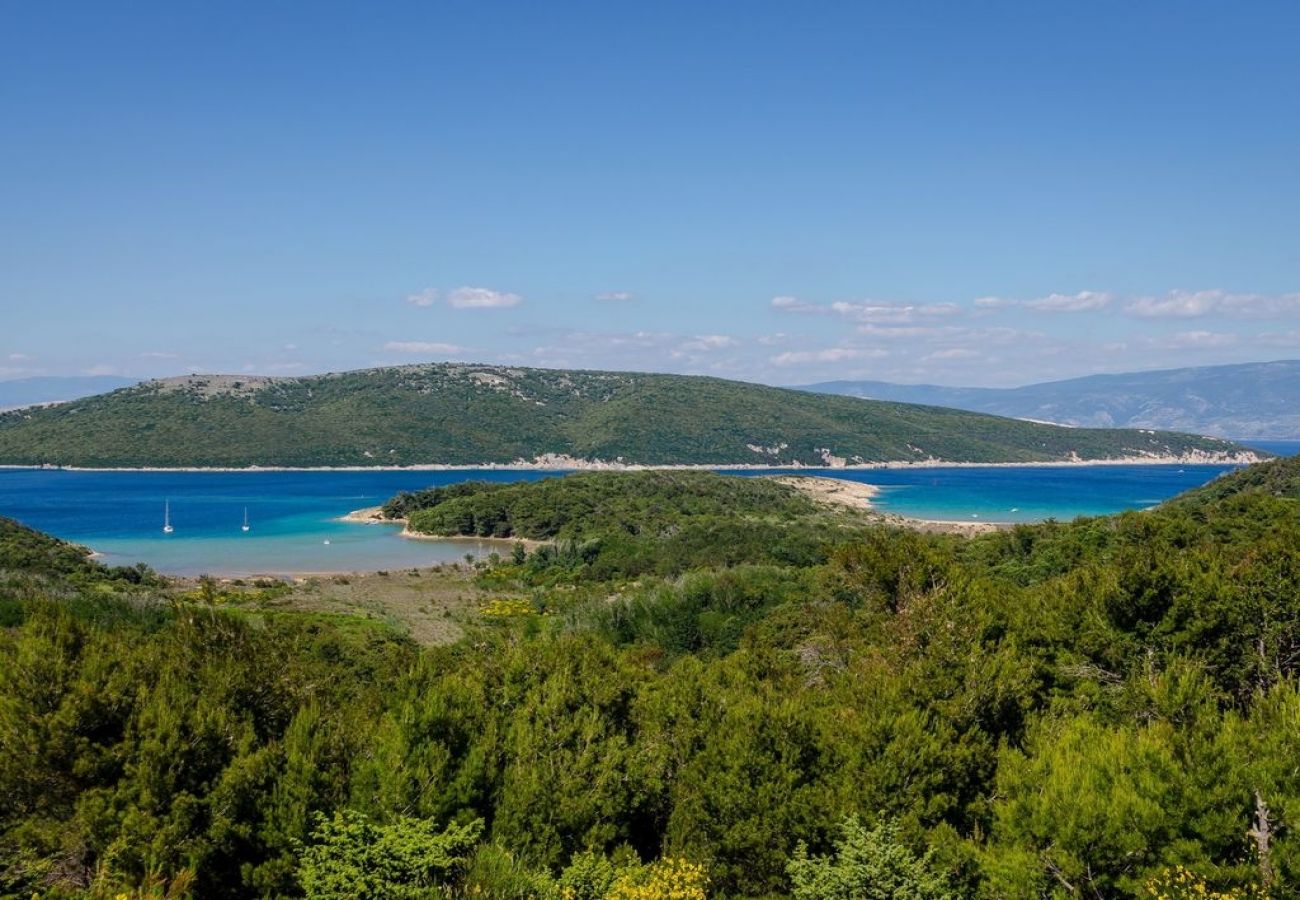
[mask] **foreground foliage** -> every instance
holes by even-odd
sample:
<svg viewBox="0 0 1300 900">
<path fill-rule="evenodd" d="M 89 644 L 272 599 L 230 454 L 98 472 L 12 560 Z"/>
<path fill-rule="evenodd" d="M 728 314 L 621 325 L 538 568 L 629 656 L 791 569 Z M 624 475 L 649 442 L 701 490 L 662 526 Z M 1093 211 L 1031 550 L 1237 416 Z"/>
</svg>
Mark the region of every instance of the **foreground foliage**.
<svg viewBox="0 0 1300 900">
<path fill-rule="evenodd" d="M 201 592 L 175 601 L 9 523 L 0 528 L 0 547 L 11 547 L 0 595 L 0 896 L 334 896 L 365 883 L 374 896 L 605 897 L 1071 897 L 1294 896 L 1300 881 L 1300 462 L 1282 460 L 1232 476 L 1152 512 L 1023 528 L 970 541 L 831 522 L 781 507 L 791 544 L 806 540 L 811 554 L 784 559 L 747 542 L 723 563 L 679 556 L 664 570 L 629 565 L 703 520 L 728 518 L 682 489 L 680 504 L 646 514 L 655 534 L 617 556 L 530 552 L 483 570 L 479 578 L 520 610 L 492 617 L 455 646 L 422 649 L 383 629 L 343 629 L 324 619 L 207 604 Z M 613 523 L 558 522 L 580 545 Z M 737 533 L 760 518 L 738 507 Z"/>
</svg>

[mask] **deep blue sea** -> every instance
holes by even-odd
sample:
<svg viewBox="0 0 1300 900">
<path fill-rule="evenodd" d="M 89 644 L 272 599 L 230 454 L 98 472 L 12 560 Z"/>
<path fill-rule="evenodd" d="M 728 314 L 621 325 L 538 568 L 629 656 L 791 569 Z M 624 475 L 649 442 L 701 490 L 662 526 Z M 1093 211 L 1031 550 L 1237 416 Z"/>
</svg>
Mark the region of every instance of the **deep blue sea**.
<svg viewBox="0 0 1300 900">
<path fill-rule="evenodd" d="M 102 472 L 0 468 L 0 514 L 93 549 L 110 565 L 145 561 L 163 573 L 191 575 L 205 573 L 230 575 L 350 571 L 424 566 L 500 549 L 488 542 L 411 540 L 398 537 L 399 527 L 338 522 L 350 510 L 378 505 L 399 491 L 472 479 L 499 481 L 534 480 L 562 472 L 492 470 L 335 472 Z M 923 518 L 960 521 L 1025 522 L 1105 514 L 1149 507 L 1229 470 L 1224 466 L 1133 465 L 1127 466 L 993 467 L 853 470 L 788 470 L 797 474 L 820 474 L 878 485 L 883 489 L 876 505 L 883 511 Z M 1265 442 L 1270 452 L 1300 452 L 1300 443 Z M 174 533 L 162 533 L 164 502 L 169 502 Z M 240 531 L 246 507 L 251 531 Z"/>
</svg>

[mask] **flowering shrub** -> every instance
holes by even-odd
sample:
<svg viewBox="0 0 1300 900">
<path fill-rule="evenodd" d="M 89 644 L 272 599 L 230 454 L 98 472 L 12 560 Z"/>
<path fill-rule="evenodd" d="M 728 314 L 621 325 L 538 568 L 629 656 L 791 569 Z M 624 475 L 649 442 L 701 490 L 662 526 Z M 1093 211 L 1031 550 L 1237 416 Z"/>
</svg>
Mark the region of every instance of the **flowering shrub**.
<svg viewBox="0 0 1300 900">
<path fill-rule="evenodd" d="M 1258 887 L 1233 888 L 1223 891 L 1211 888 L 1202 877 L 1180 865 L 1166 869 L 1148 880 L 1144 886 L 1144 895 L 1159 900 L 1247 900 L 1261 900 L 1265 895 Z"/>
<path fill-rule="evenodd" d="M 532 604 L 529 600 L 520 598 L 495 598 L 480 608 L 480 613 L 485 617 L 490 618 L 505 619 L 527 615 L 533 612 Z"/>
<path fill-rule="evenodd" d="M 646 866 L 637 866 L 622 870 L 604 900 L 706 900 L 708 879 L 703 866 L 680 858 L 666 857 Z"/>
</svg>

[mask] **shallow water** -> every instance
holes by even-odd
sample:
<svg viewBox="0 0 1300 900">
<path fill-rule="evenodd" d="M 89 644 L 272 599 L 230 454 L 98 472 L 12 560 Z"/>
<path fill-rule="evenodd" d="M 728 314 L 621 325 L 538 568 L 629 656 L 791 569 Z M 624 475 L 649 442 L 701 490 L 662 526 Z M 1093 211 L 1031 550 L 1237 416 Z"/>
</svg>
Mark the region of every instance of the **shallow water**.
<svg viewBox="0 0 1300 900">
<path fill-rule="evenodd" d="M 91 472 L 50 470 L 1 470 L 0 475 L 0 514 L 100 552 L 104 563 L 115 565 L 145 561 L 161 572 L 181 575 L 328 572 L 407 568 L 460 559 L 468 552 L 482 557 L 502 547 L 498 542 L 413 540 L 399 537 L 400 526 L 339 522 L 338 518 L 353 510 L 381 504 L 397 492 L 472 478 L 515 481 L 557 473 L 523 472 Z M 164 501 L 169 502 L 174 533 L 163 534 Z M 241 532 L 245 507 L 251 530 Z"/>
<path fill-rule="evenodd" d="M 351 510 L 378 505 L 399 491 L 466 480 L 517 481 L 556 476 L 563 472 L 482 470 L 438 471 L 184 472 L 97 472 L 27 469 L 0 470 L 0 514 L 93 549 L 110 565 L 144 561 L 164 573 L 245 575 L 267 573 L 327 572 L 407 568 L 460 559 L 468 552 L 480 557 L 502 548 L 494 542 L 409 540 L 397 537 L 397 526 L 349 524 L 337 520 Z M 1132 466 L 991 467 L 855 470 L 784 470 L 794 474 L 819 474 L 879 485 L 883 490 L 876 502 L 882 511 L 923 518 L 958 521 L 1025 522 L 1106 514 L 1153 505 L 1231 469 L 1227 466 L 1136 465 Z M 170 502 L 173 534 L 162 533 L 164 500 Z M 247 507 L 251 531 L 239 530 Z M 736 475 L 772 474 L 745 469 Z"/>
<path fill-rule="evenodd" d="M 822 473 L 879 486 L 882 493 L 872 502 L 879 510 L 922 519 L 974 522 L 1035 522 L 1049 519 L 1068 520 L 1080 516 L 1108 515 L 1125 510 L 1148 508 L 1186 490 L 1197 487 L 1236 467 L 1217 465 L 1128 465 L 1100 466 L 953 467 L 948 468 L 829 471 Z"/>
</svg>

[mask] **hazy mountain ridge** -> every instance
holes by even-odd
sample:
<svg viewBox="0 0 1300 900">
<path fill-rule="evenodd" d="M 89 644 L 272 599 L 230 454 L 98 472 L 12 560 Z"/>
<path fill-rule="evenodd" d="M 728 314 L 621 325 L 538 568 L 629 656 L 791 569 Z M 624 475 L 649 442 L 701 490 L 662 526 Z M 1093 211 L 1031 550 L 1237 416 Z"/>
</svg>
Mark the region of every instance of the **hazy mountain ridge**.
<svg viewBox="0 0 1300 900">
<path fill-rule="evenodd" d="M 1233 454 L 1241 449 L 1227 442 L 1185 435 L 1113 430 L 1065 429 L 953 410 L 831 396 L 697 376 L 539 369 L 470 364 L 429 364 L 290 378 L 215 375 L 157 380 L 68 404 L 0 414 L 0 464 L 125 467 L 464 465 L 501 464 L 538 460 L 599 460 L 648 465 L 701 464 L 833 465 L 894 462 L 1034 462 Z"/>
<path fill-rule="evenodd" d="M 963 388 L 932 385 L 901 385 L 875 381 L 834 381 L 801 386 L 803 390 L 849 396 L 938 405 L 991 414 L 1088 427 L 1116 427 L 1184 431 L 1230 438 L 1285 439 L 1300 437 L 1300 359 L 1276 362 L 1189 368 L 1095 376 L 1009 388 Z"/>
<path fill-rule="evenodd" d="M 0 411 L 41 404 L 69 401 L 125 387 L 135 383 L 134 379 L 115 376 L 38 376 L 0 381 Z"/>
</svg>

